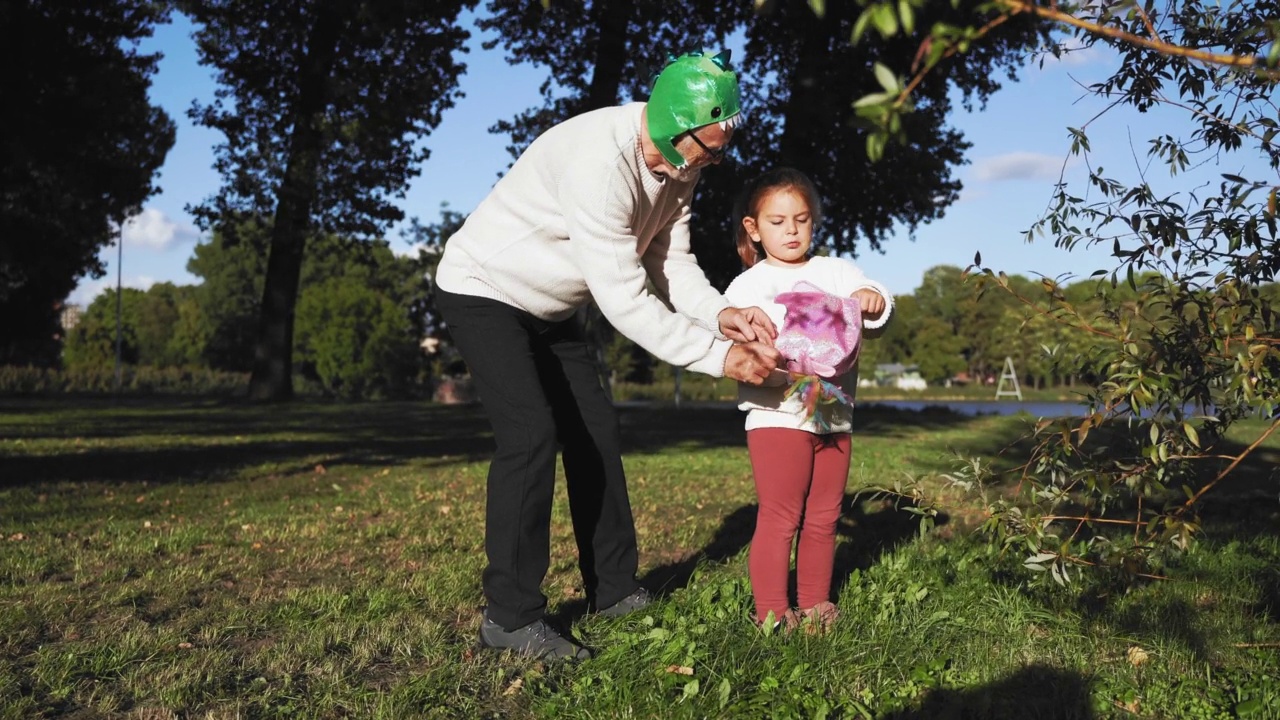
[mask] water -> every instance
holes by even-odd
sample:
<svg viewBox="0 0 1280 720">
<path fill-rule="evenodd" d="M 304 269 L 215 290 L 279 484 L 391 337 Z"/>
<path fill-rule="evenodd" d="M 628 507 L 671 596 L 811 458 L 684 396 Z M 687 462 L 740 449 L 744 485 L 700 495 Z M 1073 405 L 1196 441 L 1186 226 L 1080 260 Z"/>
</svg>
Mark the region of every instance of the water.
<svg viewBox="0 0 1280 720">
<path fill-rule="evenodd" d="M 927 408 L 945 408 L 957 413 L 971 416 L 984 415 L 1012 415 L 1024 412 L 1034 417 L 1084 416 L 1086 408 L 1082 403 L 1063 401 L 973 401 L 939 400 L 916 401 L 900 400 L 859 401 L 859 407 L 877 406 L 895 409 L 917 411 Z"/>
<path fill-rule="evenodd" d="M 1026 402 L 1009 401 L 911 400 L 858 400 L 857 408 L 881 407 L 901 410 L 918 411 L 928 408 L 944 408 L 967 416 L 990 415 L 1012 415 L 1024 412 L 1034 417 L 1084 416 L 1086 407 L 1078 402 L 1058 401 Z M 735 408 L 737 403 L 730 401 L 693 401 L 685 400 L 681 406 L 693 408 Z M 652 407 L 669 403 L 647 400 L 615 401 L 615 406 L 621 408 L 634 408 Z"/>
</svg>

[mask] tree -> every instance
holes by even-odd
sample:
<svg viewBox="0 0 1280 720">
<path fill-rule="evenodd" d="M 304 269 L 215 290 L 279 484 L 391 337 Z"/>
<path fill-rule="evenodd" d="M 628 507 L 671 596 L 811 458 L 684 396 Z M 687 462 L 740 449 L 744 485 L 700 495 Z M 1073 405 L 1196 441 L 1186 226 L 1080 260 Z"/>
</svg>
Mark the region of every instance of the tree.
<svg viewBox="0 0 1280 720">
<path fill-rule="evenodd" d="M 200 356 L 208 367 L 231 372 L 251 371 L 258 319 L 260 315 L 270 235 L 266 224 L 255 219 L 243 219 L 234 223 L 226 219 L 210 236 L 208 241 L 198 243 L 186 266 L 187 271 L 202 280 L 195 288 L 195 301 L 199 311 L 186 331 L 200 348 Z"/>
<path fill-rule="evenodd" d="M 124 364 L 158 367 L 176 367 L 200 364 L 200 347 L 192 343 L 188 333 L 184 329 L 185 319 L 195 308 L 194 298 L 195 288 L 167 283 L 156 283 L 146 291 L 123 287 L 121 297 L 121 359 Z M 110 289 L 97 296 L 84 311 L 79 322 L 69 333 L 64 347 L 64 362 L 68 368 L 83 367 L 112 368 L 116 353 L 116 290 Z"/>
<path fill-rule="evenodd" d="M 215 231 L 207 242 L 198 243 L 186 269 L 203 281 L 192 289 L 195 308 L 184 313 L 184 305 L 178 305 L 180 329 L 200 347 L 199 354 L 212 368 L 241 372 L 251 368 L 254 348 L 253 326 L 259 311 L 266 274 L 265 251 L 272 235 L 269 223 L 245 218 L 227 233 Z M 414 346 L 429 332 L 429 279 L 422 259 L 395 256 L 386 240 L 357 241 L 324 234 L 313 239 L 299 272 L 300 297 L 336 280 L 365 287 L 380 299 L 392 303 L 402 321 L 398 326 L 405 340 Z M 333 322 L 355 324 L 364 321 L 359 313 L 345 315 L 341 308 L 360 308 L 360 301 L 337 308 L 326 306 L 320 311 Z M 367 330 L 348 327 L 352 338 Z M 302 367 L 303 372 L 314 372 L 314 364 Z M 295 338 L 295 348 L 301 347 L 299 338 Z M 320 301 L 315 299 L 313 306 L 320 307 Z M 343 285 L 340 290 L 350 295 Z"/>
<path fill-rule="evenodd" d="M 442 111 L 452 106 L 464 65 L 454 61 L 469 33 L 455 22 L 460 10 L 474 6 L 475 0 L 442 0 L 426 3 L 397 0 L 181 0 L 179 5 L 200 26 L 196 33 L 202 63 L 215 66 L 221 86 L 213 104 L 192 108 L 193 120 L 223 132 L 227 141 L 217 148 L 217 164 L 225 183 L 221 193 L 193 210 L 203 228 L 214 228 L 226 219 L 249 213 L 271 218 L 269 248 L 249 395 L 256 399 L 287 399 L 291 394 L 293 320 L 306 242 L 323 232 L 358 239 L 376 238 L 403 214 L 393 203 L 430 152 L 416 141 L 439 124 Z"/>
<path fill-rule="evenodd" d="M 115 289 L 109 289 L 96 297 L 83 312 L 79 321 L 69 334 L 64 348 L 64 363 L 69 368 L 109 368 L 114 365 L 116 354 L 116 321 L 117 293 Z M 146 292 L 132 288 L 122 288 L 120 296 L 120 339 L 121 361 L 125 364 L 138 364 L 140 351 L 139 332 L 141 307 L 145 302 Z"/>
<path fill-rule="evenodd" d="M 1112 248 L 1116 266 L 1096 295 L 1096 309 L 1078 306 L 1055 282 L 1044 283 L 1040 315 L 1089 338 L 1077 355 L 1061 361 L 1089 370 L 1088 413 L 1082 418 L 1039 422 L 1021 481 L 1021 504 L 993 501 L 985 529 L 1008 547 L 1032 548 L 1027 565 L 1064 584 L 1080 568 L 1102 565 L 1133 575 L 1168 551 L 1187 547 L 1199 532 L 1201 500 L 1233 479 L 1241 465 L 1280 425 L 1280 351 L 1271 286 L 1280 270 L 1280 240 L 1277 236 L 1278 123 L 1275 112 L 1280 74 L 1280 22 L 1273 3 L 1179 1 L 1161 4 L 1105 1 L 1074 7 L 996 0 L 989 14 L 958 26 L 935 28 L 921 50 L 922 62 L 905 83 L 884 67 L 881 92 L 860 101 L 865 114 L 879 124 L 868 149 L 902 136 L 898 122 L 918 81 L 985 39 L 988 30 L 1015 17 L 1036 17 L 1061 26 L 1086 46 L 1107 45 L 1119 55 L 1115 73 L 1088 91 L 1109 99 L 1108 109 L 1129 106 L 1141 112 L 1156 106 L 1185 109 L 1190 132 L 1152 137 L 1147 156 L 1176 176 L 1198 161 L 1223 161 L 1239 150 L 1266 163 L 1266 169 L 1225 172 L 1217 185 L 1186 196 L 1161 191 L 1155 173 L 1141 172 L 1136 182 L 1121 182 L 1090 161 L 1088 183 L 1095 196 L 1061 185 L 1048 213 L 1028 234 L 1068 249 L 1101 242 Z M 892 34 L 900 17 L 925 1 L 873 4 L 864 11 L 882 34 Z M 1268 419 L 1265 429 L 1241 450 L 1226 451 L 1225 433 L 1246 416 Z M 984 282 L 1026 300 L 999 271 L 979 266 L 972 269 Z M 1088 127 L 1071 129 L 1074 153 L 1090 159 Z M 990 479 L 978 472 L 966 481 L 973 488 Z"/>
<path fill-rule="evenodd" d="M 352 275 L 330 279 L 304 289 L 299 302 L 296 345 L 299 362 L 305 372 L 313 373 L 328 394 L 347 398 L 387 397 L 403 394 L 416 378 L 416 365 L 421 354 L 412 332 L 408 327 L 409 319 L 400 307 L 388 297 Z"/>
<path fill-rule="evenodd" d="M 148 102 L 147 93 L 159 56 L 139 54 L 136 44 L 167 18 L 166 5 L 138 0 L 80 3 L 39 0 L 5 0 L 0 3 L 0 61 L 6 69 L 0 91 L 6 111 L 0 114 L 0 316 L 5 318 L 0 344 L 0 363 L 54 364 L 58 356 L 58 309 L 82 276 L 100 277 L 104 271 L 98 252 L 116 240 L 116 228 L 157 190 L 152 181 L 174 140 L 174 124 L 164 112 Z"/>
<path fill-rule="evenodd" d="M 703 173 L 694 207 L 694 250 L 713 284 L 723 288 L 742 269 L 732 246 L 730 211 L 734 198 L 748 176 L 779 163 L 793 164 L 813 176 L 824 196 L 826 220 L 814 242 L 839 254 L 877 248 L 899 222 L 910 227 L 939 217 L 961 188 L 950 172 L 962 159 L 966 146 L 959 132 L 946 126 L 951 88 L 979 101 L 998 88 L 996 68 L 1012 73 L 1016 50 L 1035 42 L 1038 32 L 1032 23 L 1010 24 L 997 41 L 968 57 L 962 70 L 928 84 L 920 112 L 912 118 L 914 146 L 898 150 L 894 163 L 870 164 L 852 103 L 874 83 L 871 68 L 874 57 L 909 62 L 916 46 L 903 40 L 854 47 L 848 41 L 856 16 L 854 3 L 827 3 L 828 15 L 818 20 L 801 0 L 728 4 L 710 0 L 551 2 L 544 7 L 521 0 L 490 0 L 480 26 L 497 31 L 513 62 L 532 62 L 549 67 L 550 77 L 542 88 L 545 103 L 493 128 L 511 136 L 515 154 L 544 129 L 574 114 L 626 100 L 647 98 L 651 79 L 672 52 L 724 45 L 731 34 L 746 31 L 746 57 L 736 59 L 749 121 L 737 131 L 731 156 L 737 159 Z M 922 13 L 920 25 L 963 15 L 949 8 Z M 965 12 L 977 3 L 960 3 Z"/>
</svg>

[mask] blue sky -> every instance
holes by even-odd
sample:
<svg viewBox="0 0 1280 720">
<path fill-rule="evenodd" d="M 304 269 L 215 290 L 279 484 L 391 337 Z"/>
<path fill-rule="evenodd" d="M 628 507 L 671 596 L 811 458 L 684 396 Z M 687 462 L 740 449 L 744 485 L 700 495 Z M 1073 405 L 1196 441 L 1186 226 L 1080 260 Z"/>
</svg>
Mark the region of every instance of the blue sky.
<svg viewBox="0 0 1280 720">
<path fill-rule="evenodd" d="M 1100 50 L 1086 50 L 1020 70 L 1019 82 L 1007 82 L 982 110 L 954 115 L 952 121 L 974 145 L 967 154 L 971 163 L 956 170 L 966 189 L 942 219 L 918 229 L 914 243 L 904 230 L 887 241 L 881 254 L 864 250 L 855 262 L 895 293 L 914 292 L 926 270 L 942 263 L 964 267 L 980 252 L 985 265 L 1013 274 L 1086 277 L 1096 269 L 1111 268 L 1110 248 L 1058 250 L 1047 240 L 1024 244 L 1021 234 L 1045 211 L 1060 174 L 1080 193 L 1085 193 L 1086 164 L 1079 158 L 1068 158 L 1071 141 L 1067 127 L 1084 127 L 1104 105 L 1082 88 L 1109 75 L 1116 59 Z M 143 50 L 164 53 L 150 96 L 177 122 L 177 139 L 157 180 L 162 189 L 124 229 L 123 285 L 145 289 L 155 282 L 196 283 L 184 267 L 200 237 L 185 209 L 218 191 L 220 179 L 212 167 L 219 132 L 193 125 L 185 113 L 194 100 L 211 101 L 215 87 L 211 71 L 198 65 L 190 25 L 179 14 L 143 46 Z M 443 202 L 462 212 L 470 212 L 509 164 L 505 137 L 486 132 L 497 121 L 539 103 L 537 89 L 545 74 L 533 66 L 508 66 L 500 48 L 487 52 L 480 45 L 489 36 L 474 30 L 460 88 L 467 94 L 443 115 L 442 123 L 425 142 L 432 154 L 400 203 L 407 216 L 433 222 Z M 1183 193 L 1219 180 L 1221 173 L 1242 171 L 1239 158 L 1204 164 L 1193 172 L 1170 178 L 1164 166 L 1146 160 L 1147 140 L 1160 134 L 1186 132 L 1186 122 L 1173 110 L 1147 113 L 1116 109 L 1089 124 L 1093 164 L 1105 166 L 1109 176 L 1131 181 L 1142 171 L 1158 190 Z M 85 305 L 105 287 L 115 287 L 117 247 L 102 251 L 109 273 L 100 280 L 85 279 L 70 298 Z M 387 236 L 398 251 L 410 251 L 394 227 Z"/>
</svg>

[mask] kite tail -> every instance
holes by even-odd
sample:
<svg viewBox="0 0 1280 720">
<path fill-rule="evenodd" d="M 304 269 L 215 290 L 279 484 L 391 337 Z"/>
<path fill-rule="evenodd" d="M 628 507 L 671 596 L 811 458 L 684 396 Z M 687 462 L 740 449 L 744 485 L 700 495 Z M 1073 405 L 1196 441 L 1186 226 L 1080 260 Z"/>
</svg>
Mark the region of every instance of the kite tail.
<svg viewBox="0 0 1280 720">
<path fill-rule="evenodd" d="M 831 429 L 824 413 L 820 412 L 821 406 L 839 403 L 848 407 L 853 407 L 855 401 L 838 386 L 818 376 L 793 374 L 794 381 L 785 393 L 784 400 L 798 396 L 805 411 L 805 420 L 813 422 L 822 433 Z"/>
</svg>

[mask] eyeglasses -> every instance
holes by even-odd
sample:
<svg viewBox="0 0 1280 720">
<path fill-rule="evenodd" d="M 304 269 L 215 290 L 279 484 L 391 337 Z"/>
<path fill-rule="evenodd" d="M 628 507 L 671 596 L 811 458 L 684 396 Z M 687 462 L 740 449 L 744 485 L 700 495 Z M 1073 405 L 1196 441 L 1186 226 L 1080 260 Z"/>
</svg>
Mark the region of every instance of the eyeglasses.
<svg viewBox="0 0 1280 720">
<path fill-rule="evenodd" d="M 709 147 L 691 130 L 688 134 L 700 148 L 708 154 L 713 162 L 720 162 L 724 158 L 728 148 L 727 144 L 717 149 L 713 149 Z"/>
</svg>

